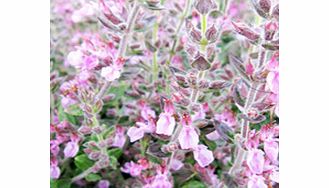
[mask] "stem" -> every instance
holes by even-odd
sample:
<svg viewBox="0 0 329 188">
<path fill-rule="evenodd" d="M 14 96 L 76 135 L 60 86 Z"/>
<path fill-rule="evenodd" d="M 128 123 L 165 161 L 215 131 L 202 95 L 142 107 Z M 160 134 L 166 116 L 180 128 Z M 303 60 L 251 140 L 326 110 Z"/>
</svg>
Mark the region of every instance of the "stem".
<svg viewBox="0 0 329 188">
<path fill-rule="evenodd" d="M 175 53 L 174 51 L 176 47 L 177 41 L 179 37 L 178 38 L 178 33 L 179 33 L 184 22 L 185 18 L 186 17 L 189 10 L 190 5 L 190 1 L 192 0 L 187 0 L 187 3 L 185 5 L 185 9 L 183 14 L 180 19 L 180 21 L 176 30 L 176 31 L 174 35 L 174 41 L 170 51 L 170 56 L 168 62 L 167 60 L 167 65 L 169 65 L 173 57 L 173 56 Z"/>
<path fill-rule="evenodd" d="M 73 177 L 71 181 L 74 182 L 78 181 L 78 180 L 82 179 L 88 175 L 93 172 L 93 170 L 94 166 L 93 166 L 89 168 L 80 174 L 74 177 L 74 179 Z"/>
<path fill-rule="evenodd" d="M 244 114 L 246 114 L 253 103 L 256 97 L 258 89 L 257 91 L 257 89 L 259 85 L 258 83 L 252 83 L 250 88 L 249 89 L 248 94 L 244 108 Z M 244 158 L 245 152 L 242 147 L 237 147 L 238 151 L 237 156 L 234 163 L 231 168 L 229 172 L 230 176 L 231 175 L 235 172 L 236 169 L 240 168 Z M 244 119 L 241 120 L 241 125 L 242 125 L 241 129 L 242 141 L 246 140 L 248 135 L 249 129 L 249 121 L 247 121 Z"/>
<path fill-rule="evenodd" d="M 153 54 L 153 82 L 155 82 L 157 80 L 158 76 L 158 67 L 157 56 L 157 52 L 156 50 Z M 159 23 L 157 23 L 154 25 L 153 32 L 153 43 L 155 43 L 157 39 L 157 38 Z"/>
<path fill-rule="evenodd" d="M 132 30 L 140 8 L 140 5 L 137 3 L 139 2 L 135 2 L 131 11 L 131 13 L 128 18 L 127 24 L 127 28 L 123 37 L 120 41 L 117 58 L 126 56 L 125 55 L 126 47 Z M 94 101 L 100 100 L 108 89 L 111 83 L 107 81 L 105 83 L 100 90 L 100 91 L 96 96 Z"/>
<path fill-rule="evenodd" d="M 202 15 L 201 18 L 201 30 L 202 38 L 200 46 L 200 51 L 203 53 L 205 53 L 207 45 L 207 42 L 205 36 L 205 34 L 207 27 L 207 15 Z M 197 102 L 199 95 L 199 90 L 196 88 L 195 87 L 192 91 L 191 98 L 190 97 L 192 104 L 193 104 Z M 197 82 L 197 84 L 199 80 L 204 78 L 206 74 L 206 71 L 198 71 Z M 206 41 L 205 44 L 203 41 Z"/>
</svg>

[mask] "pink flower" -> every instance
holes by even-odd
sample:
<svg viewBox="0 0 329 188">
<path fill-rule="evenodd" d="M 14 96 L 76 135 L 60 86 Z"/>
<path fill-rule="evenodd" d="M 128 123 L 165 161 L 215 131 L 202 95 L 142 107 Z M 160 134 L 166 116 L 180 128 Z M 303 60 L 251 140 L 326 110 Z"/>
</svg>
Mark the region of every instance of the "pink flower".
<svg viewBox="0 0 329 188">
<path fill-rule="evenodd" d="M 173 158 L 171 165 L 171 170 L 172 168 L 175 172 L 176 171 L 183 167 L 184 165 L 181 161 L 175 158 Z"/>
<path fill-rule="evenodd" d="M 247 160 L 247 164 L 251 172 L 255 174 L 261 174 L 263 172 L 264 164 L 264 152 L 258 149 L 252 149 L 252 150 L 248 152 Z"/>
<path fill-rule="evenodd" d="M 279 150 L 279 147 L 277 142 L 273 140 L 266 140 L 264 143 L 264 150 L 266 155 L 273 163 L 277 163 L 278 154 Z"/>
<path fill-rule="evenodd" d="M 132 176 L 135 177 L 140 175 L 142 170 L 143 170 L 142 166 L 138 164 L 133 162 L 132 160 L 131 162 L 127 162 L 123 165 L 125 166 L 121 168 L 121 171 L 127 173 L 128 173 Z"/>
<path fill-rule="evenodd" d="M 142 117 L 144 118 L 142 119 L 149 120 L 150 117 L 155 118 L 156 116 L 155 111 L 150 108 L 145 102 L 146 101 L 139 101 L 138 104 L 139 108 L 140 106 L 141 111 L 141 113 L 140 111 Z"/>
<path fill-rule="evenodd" d="M 179 143 L 182 149 L 192 149 L 196 147 L 199 142 L 199 137 L 197 133 L 192 125 L 192 121 L 190 115 L 186 114 L 183 114 L 182 121 L 182 129 L 178 137 Z"/>
<path fill-rule="evenodd" d="M 120 70 L 113 66 L 110 66 L 102 68 L 101 72 L 101 76 L 105 78 L 108 81 L 113 81 L 119 78 L 120 76 Z"/>
<path fill-rule="evenodd" d="M 271 71 L 273 72 L 269 72 L 266 79 L 267 87 L 272 92 L 276 94 L 280 93 L 279 92 L 279 72 L 275 71 Z"/>
<path fill-rule="evenodd" d="M 70 106 L 77 103 L 77 101 L 69 97 L 62 97 L 61 102 L 62 105 L 64 109 L 70 108 L 68 107 Z"/>
<path fill-rule="evenodd" d="M 71 17 L 72 21 L 76 23 L 84 21 L 95 14 L 95 11 L 93 5 L 92 5 L 88 3 L 86 3 L 81 9 L 74 11 Z"/>
<path fill-rule="evenodd" d="M 114 140 L 112 144 L 112 146 L 122 148 L 124 145 L 126 141 L 126 138 L 124 134 L 125 131 L 123 127 L 119 126 L 117 126 L 116 129 Z"/>
<path fill-rule="evenodd" d="M 192 126 L 193 125 L 188 126 L 184 126 L 183 124 L 183 127 L 178 137 L 179 143 L 182 149 L 191 149 L 197 146 L 199 142 L 199 137 L 195 130 Z"/>
<path fill-rule="evenodd" d="M 207 147 L 207 146 L 201 144 L 194 148 L 193 152 L 194 158 L 198 163 L 201 167 L 204 167 L 210 164 L 214 159 L 212 151 L 208 150 Z"/>
<path fill-rule="evenodd" d="M 232 126 L 236 125 L 236 121 L 233 111 L 230 110 L 226 108 L 225 109 L 222 113 L 218 115 L 218 114 L 215 115 L 215 119 L 221 122 L 223 122 L 227 124 L 228 126 Z"/>
<path fill-rule="evenodd" d="M 254 175 L 249 179 L 248 184 L 248 188 L 267 188 L 267 186 L 264 181 L 264 177 L 255 175 Z"/>
<path fill-rule="evenodd" d="M 107 180 L 100 180 L 97 185 L 98 187 L 99 188 L 109 188 L 110 184 L 111 183 Z"/>
<path fill-rule="evenodd" d="M 171 100 L 167 99 L 164 99 L 164 112 L 171 114 L 174 114 L 175 112 L 174 106 Z"/>
<path fill-rule="evenodd" d="M 135 124 L 139 127 L 132 127 L 128 129 L 127 134 L 130 138 L 130 142 L 133 142 L 142 138 L 143 137 L 145 133 L 153 133 L 155 130 L 155 125 L 152 118 L 150 118 L 150 119 L 147 123 L 147 124 L 142 122 L 138 122 Z"/>
<path fill-rule="evenodd" d="M 207 134 L 206 137 L 208 139 L 212 141 L 215 141 L 219 139 L 220 137 L 220 136 L 216 130 L 212 132 Z"/>
<path fill-rule="evenodd" d="M 57 166 L 51 166 L 50 169 L 50 177 L 53 179 L 58 179 L 60 175 L 60 168 Z"/>
<path fill-rule="evenodd" d="M 71 157 L 77 156 L 75 155 L 77 154 L 79 150 L 79 146 L 77 142 L 74 142 L 72 141 L 67 143 L 65 148 L 64 150 L 64 154 L 66 158 Z"/>
<path fill-rule="evenodd" d="M 159 115 L 159 118 L 156 124 L 156 132 L 157 134 L 161 134 L 169 136 L 172 134 L 175 126 L 175 120 L 173 116 L 169 113 L 164 112 Z"/>
<path fill-rule="evenodd" d="M 68 54 L 67 58 L 67 62 L 72 66 L 78 69 L 81 68 L 82 65 L 84 61 L 83 57 L 83 53 L 79 50 L 75 50 L 77 51 L 73 51 Z"/>
<path fill-rule="evenodd" d="M 157 174 L 151 185 L 152 188 L 171 188 L 173 187 L 171 183 L 168 179 L 168 176 L 165 174 L 160 174 L 162 173 L 158 174 Z"/>
<path fill-rule="evenodd" d="M 127 132 L 128 137 L 129 135 L 130 141 L 130 142 L 134 142 L 140 139 L 144 136 L 144 130 L 141 128 L 134 127 L 130 127 Z"/>
<path fill-rule="evenodd" d="M 98 66 L 99 65 L 99 61 L 97 57 L 93 56 L 89 56 L 85 58 L 84 61 L 84 66 L 83 68 L 87 70 L 92 70 Z"/>
</svg>

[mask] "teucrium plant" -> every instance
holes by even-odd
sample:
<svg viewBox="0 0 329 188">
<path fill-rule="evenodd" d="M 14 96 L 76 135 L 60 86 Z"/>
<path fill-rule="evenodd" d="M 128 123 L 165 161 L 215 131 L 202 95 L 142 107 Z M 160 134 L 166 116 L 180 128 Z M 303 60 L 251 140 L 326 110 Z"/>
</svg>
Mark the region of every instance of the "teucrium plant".
<svg viewBox="0 0 329 188">
<path fill-rule="evenodd" d="M 277 2 L 269 0 L 253 0 L 249 1 L 235 0 L 183 0 L 179 1 L 167 0 L 110 0 L 68 1 L 54 0 L 51 4 L 51 118 L 50 165 L 51 187 L 180 187 L 274 187 L 279 185 L 278 136 L 279 105 L 278 101 L 279 87 L 279 19 L 279 10 Z"/>
</svg>

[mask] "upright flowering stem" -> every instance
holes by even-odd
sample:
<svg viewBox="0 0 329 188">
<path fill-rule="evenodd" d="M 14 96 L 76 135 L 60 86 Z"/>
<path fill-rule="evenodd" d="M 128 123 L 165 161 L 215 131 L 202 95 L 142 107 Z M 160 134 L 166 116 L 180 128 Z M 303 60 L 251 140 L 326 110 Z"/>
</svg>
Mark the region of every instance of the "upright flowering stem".
<svg viewBox="0 0 329 188">
<path fill-rule="evenodd" d="M 248 111 L 254 102 L 255 99 L 258 92 L 259 83 L 255 82 L 252 82 L 249 89 L 248 94 L 244 107 L 244 114 L 247 114 Z M 240 168 L 244 159 L 245 153 L 245 152 L 242 147 L 238 147 L 237 156 L 234 163 L 229 172 L 230 175 L 232 175 L 235 171 L 236 170 Z M 241 132 L 240 134 L 242 138 L 242 141 L 245 141 L 247 138 L 249 131 L 249 121 L 242 119 L 241 122 Z M 266 57 L 266 51 L 262 49 L 261 49 L 259 53 L 258 69 L 259 68 L 263 65 Z"/>
<path fill-rule="evenodd" d="M 179 38 L 178 35 L 184 22 L 187 15 L 188 14 L 191 2 L 191 0 L 187 0 L 187 2 L 185 4 L 185 8 L 184 12 L 180 18 L 179 23 L 174 35 L 175 38 L 174 39 L 170 52 L 169 60 L 167 61 L 167 65 L 169 65 L 172 59 L 175 52 L 174 51 L 176 47 L 178 38 Z"/>
<path fill-rule="evenodd" d="M 157 79 L 158 75 L 158 67 L 157 56 L 157 52 L 156 50 L 153 54 L 153 81 L 154 83 Z M 153 43 L 155 43 L 156 42 L 158 33 L 159 23 L 157 23 L 159 22 L 155 23 L 153 30 L 153 37 L 152 35 Z M 158 17 L 158 12 L 157 15 Z"/>
<path fill-rule="evenodd" d="M 127 44 L 128 41 L 134 26 L 135 21 L 139 12 L 140 6 L 138 2 L 134 2 L 134 4 L 130 14 L 128 18 L 127 24 L 127 28 L 125 32 L 125 33 L 120 41 L 118 53 L 117 58 L 122 57 L 126 56 L 125 55 Z M 111 82 L 106 81 L 95 98 L 95 101 L 100 100 L 106 92 L 110 86 Z"/>
<path fill-rule="evenodd" d="M 206 14 L 202 14 L 201 19 L 201 31 L 202 37 L 200 47 L 200 51 L 203 53 L 207 52 L 206 51 L 207 43 L 208 43 L 206 38 L 205 35 L 207 28 L 207 16 Z M 199 90 L 194 88 L 192 91 L 191 98 L 191 100 L 192 104 L 196 103 L 198 99 L 199 95 Z M 205 77 L 206 73 L 206 71 L 198 71 L 197 82 Z"/>
</svg>

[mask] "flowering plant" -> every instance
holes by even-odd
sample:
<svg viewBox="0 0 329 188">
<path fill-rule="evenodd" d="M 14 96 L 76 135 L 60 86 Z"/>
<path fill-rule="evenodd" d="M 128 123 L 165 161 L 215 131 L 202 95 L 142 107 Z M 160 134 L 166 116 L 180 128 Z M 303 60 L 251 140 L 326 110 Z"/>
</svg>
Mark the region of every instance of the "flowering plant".
<svg viewBox="0 0 329 188">
<path fill-rule="evenodd" d="M 262 188 L 279 186 L 279 161 L 278 156 L 279 134 L 279 4 L 273 0 L 182 0 L 178 1 L 170 0 L 52 0 L 51 5 L 51 70 L 50 81 L 51 91 L 50 154 L 50 167 L 51 187 L 57 188 L 68 187 L 144 187 L 148 188 L 195 187 L 237 187 Z"/>
</svg>

